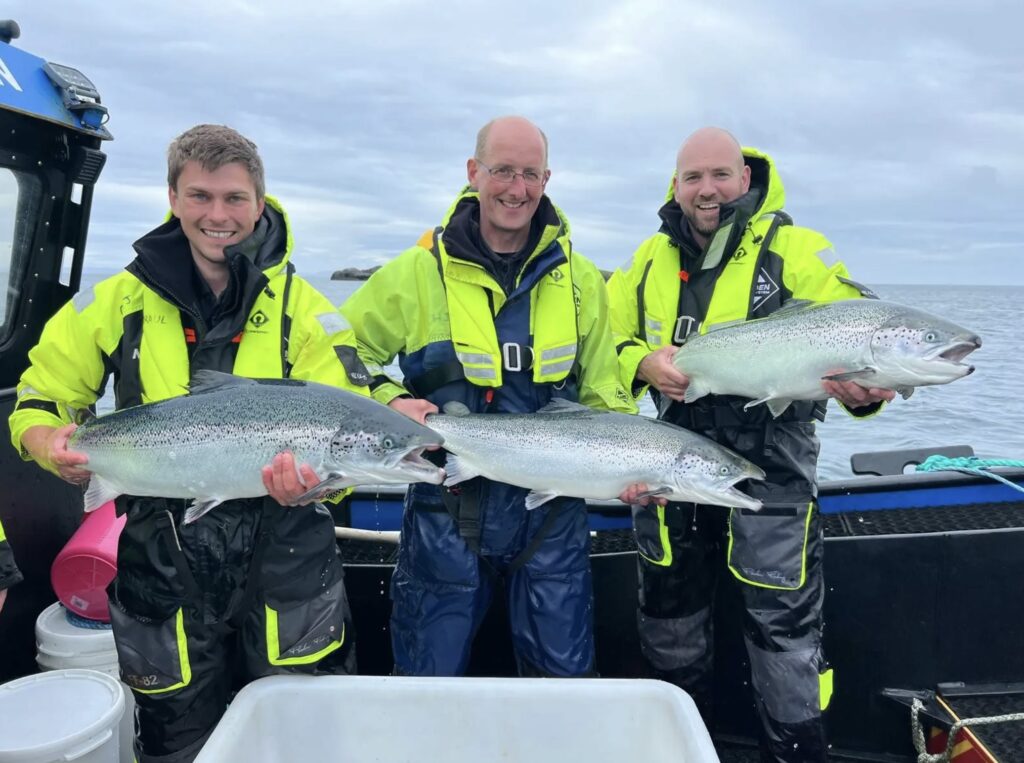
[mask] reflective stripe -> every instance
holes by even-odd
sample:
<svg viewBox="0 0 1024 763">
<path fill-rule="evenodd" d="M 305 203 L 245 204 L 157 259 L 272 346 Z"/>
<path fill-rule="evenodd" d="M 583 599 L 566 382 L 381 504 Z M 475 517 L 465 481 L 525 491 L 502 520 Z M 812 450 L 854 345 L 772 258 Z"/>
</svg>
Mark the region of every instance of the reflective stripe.
<svg viewBox="0 0 1024 763">
<path fill-rule="evenodd" d="M 660 333 L 662 329 L 662 322 L 660 321 L 654 320 L 648 317 L 646 320 L 647 329 L 653 332 Z"/>
<path fill-rule="evenodd" d="M 95 301 L 95 292 L 93 288 L 89 288 L 80 292 L 73 297 L 72 302 L 76 312 L 81 313 Z"/>
<path fill-rule="evenodd" d="M 330 336 L 350 328 L 350 326 L 340 313 L 336 312 L 328 312 L 317 315 L 316 317 L 326 334 Z"/>
<path fill-rule="evenodd" d="M 673 554 L 669 539 L 669 535 L 665 517 L 666 506 L 657 505 L 655 511 L 657 526 L 657 537 L 653 539 L 648 531 L 652 522 L 644 518 L 649 517 L 650 507 L 639 507 L 633 510 L 634 527 L 637 538 L 637 550 L 640 556 L 650 564 L 667 567 L 671 565 L 673 560 Z M 647 551 L 653 551 L 655 543 L 661 552 L 661 558 L 657 560 L 644 551 L 648 541 L 653 541 Z"/>
<path fill-rule="evenodd" d="M 172 691 L 183 687 L 189 684 L 191 680 L 191 669 L 188 657 L 187 642 L 184 626 L 183 609 L 179 608 L 175 617 L 176 638 L 181 676 L 181 681 L 168 687 L 157 689 L 143 689 L 132 687 L 132 691 L 142 694 L 157 694 Z"/>
<path fill-rule="evenodd" d="M 493 361 L 491 356 L 486 354 L 467 353 L 457 352 L 456 355 L 459 361 L 464 364 L 491 364 Z"/>
<path fill-rule="evenodd" d="M 541 364 L 541 374 L 551 374 L 570 371 L 575 361 L 575 358 L 571 358 L 557 363 Z"/>
<path fill-rule="evenodd" d="M 496 378 L 496 371 L 492 368 L 484 368 L 464 367 L 464 372 L 466 377 L 472 377 L 486 379 L 492 379 Z"/>
<path fill-rule="evenodd" d="M 543 361 L 563 357 L 570 354 L 575 356 L 577 349 L 577 344 L 572 344 L 545 350 L 541 354 L 541 360 Z"/>
<path fill-rule="evenodd" d="M 823 673 L 819 674 L 819 685 L 820 707 L 822 711 L 828 709 L 833 692 L 833 669 L 830 668 Z"/>
<path fill-rule="evenodd" d="M 311 654 L 297 657 L 282 658 L 278 635 L 278 613 L 267 605 L 265 605 L 266 617 L 266 631 L 268 651 L 268 661 L 273 665 L 289 665 L 310 664 L 318 661 L 327 655 L 341 647 L 345 639 L 345 627 L 343 624 L 341 634 L 338 640 L 331 642 L 324 648 Z"/>
</svg>

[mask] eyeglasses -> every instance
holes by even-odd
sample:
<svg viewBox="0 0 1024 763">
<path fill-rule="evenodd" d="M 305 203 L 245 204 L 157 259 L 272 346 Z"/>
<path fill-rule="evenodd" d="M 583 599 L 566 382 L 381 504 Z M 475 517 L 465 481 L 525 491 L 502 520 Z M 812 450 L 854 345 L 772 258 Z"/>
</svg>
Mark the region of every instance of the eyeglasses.
<svg viewBox="0 0 1024 763">
<path fill-rule="evenodd" d="M 522 177 L 525 185 L 529 187 L 540 187 L 547 181 L 547 172 L 541 173 L 535 170 L 528 169 L 521 172 L 517 172 L 510 167 L 504 166 L 492 168 L 480 161 L 476 159 L 477 164 L 485 169 L 492 178 L 499 182 L 509 184 L 513 183 L 516 177 Z"/>
</svg>

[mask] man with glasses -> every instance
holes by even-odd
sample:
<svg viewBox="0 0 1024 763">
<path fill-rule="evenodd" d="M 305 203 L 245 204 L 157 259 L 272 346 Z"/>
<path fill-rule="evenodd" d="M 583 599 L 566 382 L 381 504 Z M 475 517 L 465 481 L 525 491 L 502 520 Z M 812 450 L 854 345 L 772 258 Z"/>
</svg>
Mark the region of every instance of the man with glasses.
<svg viewBox="0 0 1024 763">
<path fill-rule="evenodd" d="M 521 117 L 503 117 L 490 122 L 479 131 L 475 153 L 467 162 L 468 184 L 438 227 L 426 232 L 417 244 L 380 269 L 340 308 L 355 330 L 360 356 L 371 366 L 373 397 L 419 421 L 448 402 L 459 401 L 475 413 L 535 412 L 557 397 L 599 408 L 631 412 L 636 408 L 619 381 L 602 277 L 594 265 L 572 250 L 567 219 L 544 193 L 548 177 L 546 136 L 534 125 Z M 466 671 L 472 639 L 496 589 L 505 591 L 519 674 L 537 676 L 582 676 L 594 673 L 592 599 L 587 516 L 583 500 L 559 498 L 529 512 L 524 505 L 527 490 L 477 477 L 451 491 L 436 486 L 414 485 L 407 494 L 399 559 L 392 583 L 392 640 L 396 673 L 408 675 L 460 675 Z M 385 377 L 381 369 L 397 355 L 405 378 L 402 384 Z"/>
</svg>

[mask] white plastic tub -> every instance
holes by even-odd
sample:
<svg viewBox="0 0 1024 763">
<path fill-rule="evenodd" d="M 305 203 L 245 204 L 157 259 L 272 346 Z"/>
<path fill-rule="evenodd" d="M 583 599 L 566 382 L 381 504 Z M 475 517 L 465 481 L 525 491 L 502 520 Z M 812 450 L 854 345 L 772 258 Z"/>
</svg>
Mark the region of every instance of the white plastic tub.
<svg viewBox="0 0 1024 763">
<path fill-rule="evenodd" d="M 195 763 L 268 763 L 289 760 L 327 760 L 348 763 L 421 763 L 428 761 L 479 763 L 486 761 L 537 763 L 622 763 L 627 760 L 648 763 L 716 763 L 718 759 L 694 703 L 686 693 L 664 682 L 643 680 L 573 679 L 354 677 L 273 676 L 249 684 L 236 697 Z"/>
<path fill-rule="evenodd" d="M 124 711 L 124 698 L 120 682 L 106 674 L 90 670 L 63 670 L 32 675 L 0 685 L 0 759 L 6 763 L 117 763 L 119 754 L 118 723 Z"/>
</svg>

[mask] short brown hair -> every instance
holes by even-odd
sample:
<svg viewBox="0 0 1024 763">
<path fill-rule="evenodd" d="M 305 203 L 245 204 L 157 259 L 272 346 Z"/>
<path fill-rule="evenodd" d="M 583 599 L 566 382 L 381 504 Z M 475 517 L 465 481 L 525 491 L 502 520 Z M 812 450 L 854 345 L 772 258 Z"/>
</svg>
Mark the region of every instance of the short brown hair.
<svg viewBox="0 0 1024 763">
<path fill-rule="evenodd" d="M 265 194 L 265 179 L 263 163 L 258 153 L 256 144 L 230 127 L 220 125 L 200 124 L 186 131 L 173 140 L 168 148 L 168 186 L 176 191 L 176 185 L 187 161 L 197 161 L 207 172 L 212 172 L 227 164 L 236 162 L 242 164 L 247 170 L 255 188 L 257 199 L 263 199 Z"/>
</svg>

